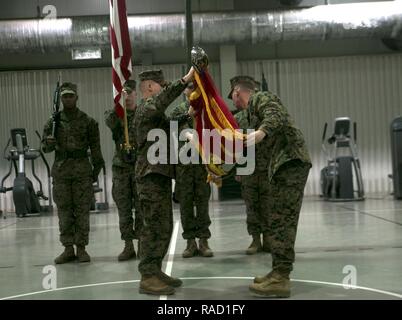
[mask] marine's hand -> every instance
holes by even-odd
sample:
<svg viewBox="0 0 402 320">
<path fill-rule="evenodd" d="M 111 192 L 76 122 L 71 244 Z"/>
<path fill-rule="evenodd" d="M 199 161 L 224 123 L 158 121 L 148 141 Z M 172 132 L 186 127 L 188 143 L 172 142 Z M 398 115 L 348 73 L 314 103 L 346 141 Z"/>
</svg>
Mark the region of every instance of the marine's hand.
<svg viewBox="0 0 402 320">
<path fill-rule="evenodd" d="M 191 67 L 189 71 L 182 79 L 184 82 L 185 83 L 187 83 L 193 80 L 194 79 L 194 75 L 195 71 L 194 67 Z"/>
<path fill-rule="evenodd" d="M 212 182 L 218 186 L 219 187 L 223 186 L 222 185 L 222 177 L 217 176 L 210 172 L 209 172 L 207 180 L 207 182 Z"/>
<path fill-rule="evenodd" d="M 191 105 L 190 106 L 188 111 L 188 115 L 192 117 L 194 117 L 197 113 Z"/>
<path fill-rule="evenodd" d="M 264 131 L 260 130 L 257 130 L 249 134 L 245 137 L 245 142 L 244 140 L 245 145 L 250 146 L 260 143 L 264 138 L 266 135 Z"/>
<path fill-rule="evenodd" d="M 192 142 L 194 137 L 194 135 L 192 133 L 188 132 L 185 133 L 185 138 L 190 142 Z"/>
</svg>

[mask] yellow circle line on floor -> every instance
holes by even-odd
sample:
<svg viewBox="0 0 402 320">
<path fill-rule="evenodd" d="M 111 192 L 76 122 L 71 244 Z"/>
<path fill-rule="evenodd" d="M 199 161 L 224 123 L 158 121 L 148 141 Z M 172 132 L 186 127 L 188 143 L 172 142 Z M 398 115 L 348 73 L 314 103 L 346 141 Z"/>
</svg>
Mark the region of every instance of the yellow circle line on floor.
<svg viewBox="0 0 402 320">
<path fill-rule="evenodd" d="M 128 280 L 126 281 L 118 281 L 99 283 L 66 287 L 59 288 L 55 289 L 45 290 L 27 293 L 23 294 L 0 298 L 0 300 L 5 300 L 18 298 L 57 291 L 68 290 L 89 287 L 94 287 L 98 286 L 119 284 L 130 283 L 135 283 L 141 280 Z M 402 294 L 366 287 L 349 285 L 337 283 L 320 281 L 311 280 L 291 279 L 291 281 L 309 283 L 329 285 L 342 287 L 346 289 L 357 289 L 369 291 L 379 293 L 396 297 L 402 299 Z M 255 278 L 251 277 L 186 277 L 179 279 L 186 280 L 208 280 L 212 279 L 219 280 L 225 280 L 229 279 L 231 280 L 235 279 L 244 280 L 251 280 Z"/>
</svg>

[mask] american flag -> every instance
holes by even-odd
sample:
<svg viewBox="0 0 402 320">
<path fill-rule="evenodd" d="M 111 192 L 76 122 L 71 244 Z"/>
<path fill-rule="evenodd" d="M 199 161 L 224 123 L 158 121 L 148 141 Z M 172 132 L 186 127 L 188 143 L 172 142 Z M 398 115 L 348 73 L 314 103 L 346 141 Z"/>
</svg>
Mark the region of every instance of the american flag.
<svg viewBox="0 0 402 320">
<path fill-rule="evenodd" d="M 125 0 L 110 0 L 110 33 L 112 56 L 112 63 L 113 71 L 112 69 L 113 92 L 116 113 L 120 118 L 124 118 L 123 99 L 122 93 L 124 82 L 130 78 L 132 71 L 131 55 L 132 55 L 129 35 Z"/>
</svg>

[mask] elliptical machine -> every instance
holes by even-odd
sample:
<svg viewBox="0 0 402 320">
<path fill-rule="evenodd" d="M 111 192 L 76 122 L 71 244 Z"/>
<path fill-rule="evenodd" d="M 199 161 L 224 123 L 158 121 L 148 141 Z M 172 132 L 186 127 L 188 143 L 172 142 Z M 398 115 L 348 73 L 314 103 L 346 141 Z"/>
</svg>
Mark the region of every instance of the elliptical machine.
<svg viewBox="0 0 402 320">
<path fill-rule="evenodd" d="M 5 159 L 9 161 L 10 165 L 8 173 L 2 178 L 0 188 L 0 193 L 5 193 L 12 190 L 16 215 L 19 217 L 24 217 L 28 215 L 38 215 L 42 212 L 50 212 L 53 210 L 51 190 L 50 172 L 50 168 L 43 153 L 38 149 L 29 148 L 27 141 L 26 132 L 24 128 L 11 129 L 11 136 L 4 151 L 5 155 L 4 154 Z M 43 192 L 43 186 L 41 181 L 35 171 L 35 160 L 40 156 L 46 167 L 48 179 L 48 189 L 49 197 L 46 197 Z M 39 191 L 35 192 L 32 181 L 26 177 L 25 168 L 25 160 L 31 160 L 31 166 L 32 174 L 39 185 Z M 14 167 L 16 177 L 15 178 L 12 187 L 4 187 L 4 183 L 11 174 L 13 167 Z M 48 206 L 43 206 L 40 205 L 39 199 L 48 200 Z M 6 156 L 6 151 L 10 144 L 12 141 L 12 147 Z M 36 134 L 40 137 L 39 133 L 36 130 Z"/>
<path fill-rule="evenodd" d="M 334 132 L 329 139 L 325 141 L 326 137 L 327 123 L 325 123 L 322 139 L 322 149 L 327 158 L 327 166 L 321 170 L 321 175 L 320 180 L 322 196 L 328 201 L 353 201 L 364 200 L 364 191 L 360 165 L 360 161 L 357 155 L 356 146 L 357 135 L 356 132 L 356 122 L 353 123 L 354 134 L 353 135 L 353 142 L 350 134 L 351 120 L 347 117 L 340 117 L 335 119 L 334 126 Z M 340 156 L 340 149 L 349 151 L 349 155 L 344 156 Z M 326 147 L 326 142 L 332 147 L 332 151 L 328 151 Z M 357 190 L 354 189 L 354 180 L 356 180 Z"/>
</svg>

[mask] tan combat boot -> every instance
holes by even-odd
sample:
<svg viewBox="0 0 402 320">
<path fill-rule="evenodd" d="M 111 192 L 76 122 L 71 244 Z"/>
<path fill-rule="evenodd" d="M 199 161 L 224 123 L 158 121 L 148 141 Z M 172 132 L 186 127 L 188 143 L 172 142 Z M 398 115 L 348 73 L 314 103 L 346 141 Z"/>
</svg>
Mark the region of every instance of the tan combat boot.
<svg viewBox="0 0 402 320">
<path fill-rule="evenodd" d="M 261 297 L 272 297 L 285 298 L 290 297 L 290 280 L 288 275 L 281 274 L 274 271 L 267 275 L 265 281 L 258 283 L 254 283 L 249 286 L 249 290 L 254 294 Z"/>
<path fill-rule="evenodd" d="M 143 294 L 160 295 L 171 295 L 175 293 L 175 289 L 171 286 L 168 285 L 164 282 L 156 275 L 144 275 L 141 279 L 139 287 L 139 293 Z"/>
<path fill-rule="evenodd" d="M 77 257 L 79 262 L 90 262 L 90 257 L 88 253 L 86 252 L 85 247 L 86 246 L 77 246 Z"/>
<path fill-rule="evenodd" d="M 268 232 L 264 232 L 263 235 L 263 239 L 262 250 L 265 252 L 271 253 L 271 247 L 269 241 Z"/>
<path fill-rule="evenodd" d="M 248 255 L 252 255 L 257 253 L 258 252 L 262 251 L 262 246 L 260 236 L 260 234 L 256 234 L 252 235 L 253 239 L 252 242 L 246 251 L 247 256 Z"/>
<path fill-rule="evenodd" d="M 267 281 L 270 276 L 271 276 L 273 271 L 272 271 L 267 274 L 263 276 L 258 276 L 254 278 L 253 282 L 256 283 L 261 283 Z"/>
<path fill-rule="evenodd" d="M 73 246 L 66 246 L 65 249 L 62 254 L 61 254 L 54 260 L 55 264 L 63 264 L 74 260 L 77 258 L 74 252 L 74 250 Z"/>
<path fill-rule="evenodd" d="M 212 257 L 213 255 L 213 253 L 211 249 L 209 248 L 208 241 L 206 238 L 201 238 L 199 241 L 199 254 L 203 257 Z"/>
<path fill-rule="evenodd" d="M 159 278 L 161 280 L 166 284 L 169 286 L 176 287 L 180 287 L 182 284 L 183 283 L 181 279 L 172 277 L 166 274 L 162 271 L 160 269 L 160 271 L 157 275 Z"/>
<path fill-rule="evenodd" d="M 185 258 L 189 258 L 192 257 L 196 255 L 198 251 L 197 244 L 195 240 L 196 239 L 188 239 L 187 242 L 187 246 L 182 255 L 184 259 Z"/>
<path fill-rule="evenodd" d="M 134 259 L 136 258 L 136 254 L 132 240 L 128 240 L 130 241 L 125 241 L 125 246 L 123 250 L 119 255 L 118 257 L 118 261 L 125 261 L 129 260 L 133 258 Z"/>
</svg>

